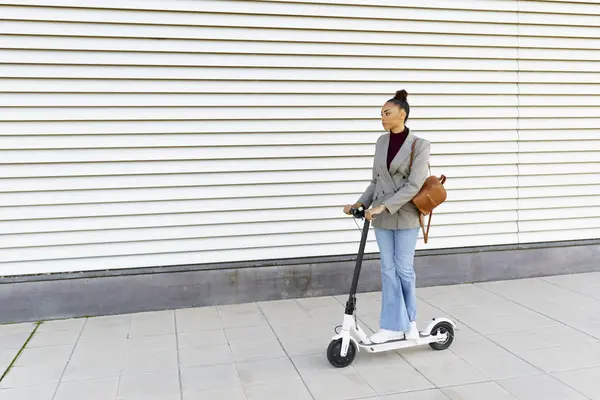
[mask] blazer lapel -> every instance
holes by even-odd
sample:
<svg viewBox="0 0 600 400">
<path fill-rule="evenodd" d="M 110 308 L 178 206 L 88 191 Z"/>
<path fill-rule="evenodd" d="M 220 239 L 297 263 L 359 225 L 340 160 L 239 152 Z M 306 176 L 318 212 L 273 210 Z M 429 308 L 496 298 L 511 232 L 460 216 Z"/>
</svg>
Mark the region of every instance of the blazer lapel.
<svg viewBox="0 0 600 400">
<path fill-rule="evenodd" d="M 393 159 L 390 165 L 389 171 L 391 176 L 393 176 L 401 165 L 410 157 L 410 155 L 412 144 L 415 139 L 414 133 L 409 132 L 408 136 L 396 155 Z M 389 136 L 387 141 L 389 146 Z"/>
</svg>

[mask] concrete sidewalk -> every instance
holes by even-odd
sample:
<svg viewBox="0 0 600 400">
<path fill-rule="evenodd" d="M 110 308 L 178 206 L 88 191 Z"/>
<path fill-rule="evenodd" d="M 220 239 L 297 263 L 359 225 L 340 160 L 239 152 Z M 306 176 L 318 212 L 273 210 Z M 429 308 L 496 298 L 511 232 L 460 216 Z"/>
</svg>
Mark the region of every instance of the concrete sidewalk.
<svg viewBox="0 0 600 400">
<path fill-rule="evenodd" d="M 360 352 L 352 365 L 344 369 L 335 369 L 329 365 L 324 354 L 335 327 L 341 323 L 346 296 L 312 298 L 49 322 L 0 326 L 0 375 L 13 363 L 0 383 L 0 400 L 208 400 L 275 399 L 298 400 L 310 399 L 325 400 L 365 398 L 384 400 L 559 400 L 600 399 L 600 273 L 419 289 L 419 326 L 423 328 L 432 316 L 450 316 L 459 323 L 455 341 L 449 350 L 438 352 L 427 347 L 375 355 Z M 358 315 L 365 327 L 377 328 L 380 303 L 379 293 L 359 294 Z"/>
</svg>

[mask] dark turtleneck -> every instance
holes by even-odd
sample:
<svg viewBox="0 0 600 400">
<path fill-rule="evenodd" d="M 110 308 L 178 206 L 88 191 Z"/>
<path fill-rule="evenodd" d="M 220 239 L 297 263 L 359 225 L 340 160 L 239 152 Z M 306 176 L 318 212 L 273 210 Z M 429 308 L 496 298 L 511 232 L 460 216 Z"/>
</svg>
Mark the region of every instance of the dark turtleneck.
<svg viewBox="0 0 600 400">
<path fill-rule="evenodd" d="M 387 166 L 389 171 L 389 169 L 392 161 L 405 141 L 409 133 L 409 128 L 405 127 L 404 131 L 397 133 L 392 133 L 390 130 L 390 138 L 387 157 Z"/>
</svg>

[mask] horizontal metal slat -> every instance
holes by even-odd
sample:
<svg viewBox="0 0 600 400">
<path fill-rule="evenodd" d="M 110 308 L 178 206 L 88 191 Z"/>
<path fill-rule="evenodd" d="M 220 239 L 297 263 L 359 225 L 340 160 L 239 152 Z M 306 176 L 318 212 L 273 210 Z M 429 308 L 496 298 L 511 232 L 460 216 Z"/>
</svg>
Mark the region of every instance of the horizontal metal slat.
<svg viewBox="0 0 600 400">
<path fill-rule="evenodd" d="M 233 224 L 278 221 L 295 221 L 335 219 L 349 219 L 342 212 L 341 206 L 328 206 L 322 207 L 258 210 L 186 213 L 167 213 L 155 215 L 142 215 L 111 217 L 91 217 L 73 218 L 0 221 L 0 234 L 11 234 L 53 232 L 100 231 L 111 229 L 149 228 L 187 226 L 208 226 L 216 224 Z M 517 210 L 485 211 L 480 211 L 476 213 L 446 213 L 443 208 L 439 208 L 440 212 L 436 213 L 436 226 L 448 225 L 517 221 Z"/>
<path fill-rule="evenodd" d="M 0 150 L 0 163 L 5 164 L 20 163 L 50 163 L 114 161 L 185 160 L 228 160 L 251 159 L 322 157 L 373 156 L 375 149 L 374 143 L 364 144 L 283 145 L 261 146 L 217 146 L 219 151 L 215 151 L 215 147 L 182 147 L 136 148 L 75 149 L 23 150 Z M 512 153 L 517 153 L 517 144 L 509 142 L 482 142 L 480 143 L 443 143 L 435 144 L 436 149 L 432 157 L 442 158 L 447 156 L 456 155 L 465 156 L 465 160 L 474 155 L 476 157 L 480 154 L 491 154 L 512 157 Z M 410 150 L 406 155 L 402 162 L 407 162 L 410 154 Z M 287 162 L 293 163 L 293 159 Z"/>
<path fill-rule="evenodd" d="M 561 140 L 529 141 L 524 141 L 519 143 L 519 151 L 524 152 L 568 152 L 575 151 L 579 152 L 584 151 L 600 151 L 600 136 L 596 136 L 598 140 Z"/>
<path fill-rule="evenodd" d="M 322 68 L 363 69 L 387 67 L 389 69 L 413 69 L 495 71 L 517 71 L 517 60 L 505 59 L 454 59 L 416 58 L 403 58 L 402 63 L 397 63 L 397 57 L 326 56 L 280 55 L 276 56 L 255 54 L 234 55 L 230 54 L 198 54 L 170 53 L 167 57 L 159 52 L 144 52 L 76 51 L 16 50 L 4 49 L 2 63 L 18 64 L 57 65 L 86 65 L 159 66 L 196 67 L 200 66 L 213 67 L 258 67 L 281 68 Z"/>
<path fill-rule="evenodd" d="M 519 139 L 523 141 L 544 141 L 549 140 L 551 141 L 556 140 L 567 141 L 571 140 L 575 141 L 582 140 L 595 140 L 600 138 L 600 128 L 594 129 L 579 130 L 575 129 L 555 130 L 521 130 L 519 133 Z"/>
<path fill-rule="evenodd" d="M 53 50 L 114 51 L 143 52 L 156 52 L 175 53 L 239 54 L 272 54 L 312 55 L 383 56 L 396 56 L 401 53 L 403 57 L 428 57 L 510 59 L 516 59 L 518 55 L 516 48 L 504 47 L 465 47 L 450 46 L 440 37 L 438 45 L 421 46 L 377 44 L 274 42 L 207 40 L 156 39 L 142 38 L 133 39 L 127 38 L 103 38 L 26 35 L 0 39 L 0 48 L 9 49 Z"/>
<path fill-rule="evenodd" d="M 570 202 L 570 197 L 585 196 L 600 195 L 600 184 L 591 184 L 587 185 L 580 185 L 576 186 L 572 185 L 548 186 L 540 187 L 521 187 L 518 189 L 519 193 L 519 198 L 548 197 L 562 197 L 566 202 Z"/>
<path fill-rule="evenodd" d="M 140 3 L 126 3 L 116 0 L 104 0 L 101 4 L 94 0 L 64 0 L 60 2 L 60 7 L 125 10 L 148 10 L 171 11 L 204 11 L 206 1 L 165 3 L 158 1 L 148 1 Z M 480 0 L 475 3 L 468 1 L 457 1 L 450 3 L 440 0 L 431 0 L 426 3 L 415 0 L 404 0 L 401 6 L 408 8 L 418 8 L 452 10 L 511 11 L 517 11 L 518 7 L 511 1 Z M 327 4 L 333 5 L 358 6 L 398 7 L 396 0 L 285 0 L 289 3 L 316 4 L 320 5 Z M 3 2 L 7 5 L 32 6 L 57 6 L 56 1 L 50 0 L 9 0 Z M 280 0 L 259 0 L 263 6 L 271 2 L 280 4 Z M 562 0 L 566 1 L 582 1 L 580 0 Z"/>
<path fill-rule="evenodd" d="M 90 258 L 77 258 L 28 262 L 8 263 L 0 264 L 0 275 L 10 275 L 51 272 L 82 271 L 151 266 L 192 264 L 246 260 L 264 260 L 265 254 L 265 247 L 255 249 L 237 249 L 233 251 L 212 251 L 158 254 L 147 254 L 136 256 L 121 256 Z M 268 248 L 268 254 L 274 258 L 287 258 L 304 257 L 309 251 L 312 256 L 326 256 L 334 254 L 356 254 L 358 235 L 352 242 L 331 244 L 315 244 L 300 246 L 285 246 Z M 425 245 L 418 241 L 417 249 L 488 245 L 512 243 L 517 243 L 517 233 L 507 234 L 482 234 L 444 238 L 436 238 Z M 367 242 L 366 253 L 376 253 L 378 249 L 375 240 Z"/>
<path fill-rule="evenodd" d="M 161 240 L 130 242 L 71 245 L 67 246 L 51 246 L 5 249 L 0 256 L 0 262 L 4 263 L 8 262 L 90 257 L 100 257 L 155 253 L 171 253 L 204 250 L 228 250 L 250 248 L 255 248 L 332 243 L 342 243 L 354 240 L 358 233 L 356 228 L 342 231 L 336 231 L 335 235 L 330 232 L 310 232 L 233 237 L 207 238 L 200 240 L 196 238 L 172 240 Z M 457 236 L 462 236 L 478 234 L 500 234 L 517 232 L 516 222 L 463 225 L 446 230 L 446 235 Z M 437 227 L 435 236 L 441 236 L 445 227 Z M 370 230 L 369 235 L 372 241 L 374 237 L 374 232 Z"/>
<path fill-rule="evenodd" d="M 199 121 L 204 120 L 228 120 L 235 112 L 235 119 L 242 121 L 257 120 L 298 120 L 349 119 L 353 120 L 362 119 L 376 119 L 381 112 L 379 107 L 340 107 L 267 107 L 237 108 L 234 112 L 231 108 L 209 107 L 130 107 L 126 108 L 118 107 L 89 108 L 77 107 L 69 108 L 65 107 L 57 108 L 53 107 L 35 108 L 10 107 L 0 108 L 0 121 L 83 121 L 87 120 L 100 121 L 149 121 L 158 120 L 162 121 L 185 120 Z M 493 118 L 517 118 L 518 114 L 516 107 L 482 107 L 460 108 L 422 107 L 414 112 L 411 109 L 411 119 L 470 118 L 476 119 Z"/>
<path fill-rule="evenodd" d="M 157 107 L 229 107 L 233 106 L 242 107 L 296 107 L 300 106 L 321 107 L 325 106 L 370 107 L 380 107 L 394 94 L 321 94 L 317 95 L 307 94 L 236 94 L 152 93 L 139 94 L 129 93 L 0 93 L 0 107 Z M 517 95 L 454 95 L 416 94 L 410 94 L 411 112 L 422 107 L 508 107 L 518 107 Z M 536 99 L 526 99 L 533 105 L 563 105 L 566 100 L 554 97 L 550 100 L 547 96 L 536 96 Z M 569 96 L 569 105 L 590 105 L 594 100 L 600 106 L 600 97 L 594 96 L 575 98 Z"/>
<path fill-rule="evenodd" d="M 348 119 L 296 120 L 288 119 L 285 124 L 280 121 L 266 120 L 251 120 L 241 121 L 229 119 L 216 121 L 212 120 L 200 121 L 187 120 L 183 121 L 54 121 L 10 122 L 0 123 L 0 135 L 18 135 L 22 134 L 41 135 L 94 134 L 113 134 L 170 133 L 220 133 L 224 132 L 237 133 L 245 132 L 249 133 L 260 132 L 339 132 L 341 126 L 349 131 L 362 132 L 368 131 L 381 132 L 381 123 L 379 119 Z M 517 130 L 517 118 L 487 119 L 450 119 L 411 120 L 409 127 L 414 131 L 463 131 L 467 128 L 473 131 L 492 130 Z"/>
<path fill-rule="evenodd" d="M 362 191 L 352 194 L 324 194 L 316 196 L 286 196 L 282 198 L 248 198 L 241 202 L 237 199 L 175 200 L 151 202 L 97 203 L 62 205 L 56 205 L 0 207 L 0 220 L 11 221 L 62 218 L 129 216 L 137 215 L 167 215 L 211 211 L 215 213 L 236 210 L 243 212 L 251 213 L 257 210 L 289 210 L 289 212 L 303 212 L 296 209 L 310 209 L 318 207 L 334 206 L 338 207 L 347 203 L 354 203 L 359 197 Z M 504 211 L 517 209 L 517 200 L 515 194 L 514 198 L 476 199 L 472 200 L 454 201 L 452 197 L 436 213 L 450 213 Z"/>
<path fill-rule="evenodd" d="M 541 165 L 533 164 L 525 164 L 519 165 L 519 176 L 527 176 L 549 174 L 556 175 L 567 174 L 596 173 L 600 173 L 600 163 L 561 163 L 559 164 L 545 164 Z"/>
<path fill-rule="evenodd" d="M 143 228 L 110 230 L 90 230 L 74 232 L 59 232 L 11 235 L 0 243 L 0 248 L 5 249 L 1 252 L 9 253 L 22 248 L 29 248 L 35 252 L 37 248 L 43 247 L 52 252 L 56 246 L 87 246 L 97 244 L 105 244 L 110 245 L 128 243 L 135 247 L 140 242 L 152 242 L 197 239 L 201 248 L 208 249 L 219 248 L 225 242 L 228 246 L 237 239 L 245 243 L 244 247 L 252 247 L 257 243 L 264 245 L 264 237 L 268 238 L 274 235 L 278 237 L 303 236 L 310 234 L 323 237 L 328 234 L 340 235 L 353 230 L 361 230 L 348 218 L 329 218 L 317 221 L 312 220 L 279 221 L 257 222 L 234 224 L 221 224 L 209 225 Z M 502 222 L 496 221 L 492 224 L 482 222 L 470 224 L 441 225 L 439 221 L 435 227 L 437 236 L 459 236 L 473 234 L 478 232 L 493 233 L 513 232 L 516 225 L 515 221 Z M 36 247 L 31 247 L 34 242 Z M 278 244 L 274 241 L 272 245 Z"/>
<path fill-rule="evenodd" d="M 248 67 L 242 68 L 228 63 L 221 66 L 191 66 L 187 67 L 171 66 L 97 66 L 75 65 L 0 64 L 0 76 L 5 78 L 60 79 L 101 79 L 168 80 L 223 81 L 222 86 L 233 80 L 273 82 L 278 81 L 290 81 L 292 76 L 294 82 L 394 82 L 401 73 L 403 82 L 433 82 L 450 83 L 454 82 L 475 83 L 514 83 L 518 81 L 516 71 L 415 70 L 413 63 L 395 63 L 392 68 L 384 61 L 369 69 L 351 68 L 320 68 L 308 67 L 304 68 L 284 67 Z"/>
<path fill-rule="evenodd" d="M 519 187 L 540 187 L 570 185 L 587 185 L 600 184 L 600 175 L 596 173 L 583 173 L 579 174 L 553 174 L 543 175 L 527 176 L 519 175 Z"/>
<path fill-rule="evenodd" d="M 574 218 L 600 217 L 600 200 L 595 204 L 591 204 L 587 207 L 572 207 L 568 204 L 561 208 L 544 209 L 520 210 L 519 213 L 519 217 L 520 221 L 554 220 L 558 220 Z M 554 224 L 563 228 L 563 226 L 555 221 Z"/>
<path fill-rule="evenodd" d="M 590 228 L 584 229 L 578 228 L 580 229 L 565 230 L 559 231 L 525 232 L 519 233 L 519 242 L 522 243 L 545 242 L 575 240 L 584 240 L 600 238 L 600 228 Z"/>
<path fill-rule="evenodd" d="M 371 169 L 357 169 L 352 171 L 338 170 L 312 171 L 296 171 L 257 173 L 186 174 L 168 175 L 142 175 L 109 177 L 53 178 L 9 179 L 0 178 L 0 193 L 75 190 L 178 187 L 196 187 L 232 185 L 263 184 L 277 184 L 321 182 L 347 182 L 364 181 L 366 186 L 372 175 Z M 496 176 L 490 180 L 489 176 L 479 177 L 475 176 L 461 177 L 455 177 L 453 167 L 446 167 L 443 174 L 452 177 L 445 183 L 446 189 L 469 189 L 501 187 L 517 187 L 517 176 Z"/>
<path fill-rule="evenodd" d="M 56 136 L 25 135 L 13 136 L 0 136 L 0 148 L 5 150 L 34 149 L 58 149 L 127 148 L 127 149 L 165 147 L 242 146 L 309 145 L 352 144 L 373 144 L 379 136 L 386 132 L 370 132 L 301 132 L 292 134 L 270 133 L 220 133 L 199 135 L 193 134 L 172 134 L 130 135 L 93 135 L 89 134 Z M 488 142 L 509 142 L 517 140 L 517 131 L 471 131 L 457 132 L 451 135 L 444 131 L 438 132 L 430 131 L 428 132 L 416 132 L 417 137 L 426 139 L 435 144 L 435 153 L 463 151 L 465 147 L 469 150 L 476 145 L 486 151 Z M 507 148 L 516 150 L 516 145 L 510 143 L 509 147 L 497 147 L 501 153 Z"/>
<path fill-rule="evenodd" d="M 437 12 L 438 18 L 435 18 L 436 12 L 414 8 L 372 8 L 380 12 L 379 16 L 365 16 L 361 7 L 349 9 L 356 11 L 353 16 L 335 15 L 323 15 L 315 16 L 308 13 L 267 14 L 269 9 L 263 6 L 253 14 L 234 14 L 230 12 L 238 7 L 229 6 L 218 11 L 207 8 L 201 13 L 180 12 L 110 11 L 97 9 L 81 10 L 74 8 L 41 8 L 1 7 L 0 11 L 5 19 L 31 21 L 89 22 L 100 23 L 125 24 L 205 26 L 222 27 L 259 27 L 297 29 L 347 30 L 362 31 L 386 31 L 385 23 L 396 23 L 399 29 L 416 32 L 476 33 L 480 34 L 517 35 L 517 13 L 489 12 L 453 12 L 449 10 L 441 10 Z M 468 15 L 481 17 L 476 19 L 464 19 Z M 219 2 L 209 2 L 205 4 L 213 6 Z M 313 5 L 306 10 L 318 8 Z M 344 10 L 344 7 L 336 7 L 337 10 Z M 411 13 L 419 13 L 411 18 Z M 167 21 L 176 21 L 175 25 Z"/>
<path fill-rule="evenodd" d="M 47 21 L 17 21 L 5 20 L 0 27 L 0 33 L 15 35 L 26 35 L 115 38 L 143 38 L 216 40 L 280 42 L 369 44 L 432 45 L 475 47 L 518 47 L 517 36 L 484 35 L 478 34 L 454 34 L 439 28 L 437 33 L 430 30 L 419 28 L 415 30 L 406 29 L 402 26 L 396 26 L 394 30 L 374 31 L 341 31 L 317 29 L 297 29 L 254 27 L 250 29 L 242 27 L 215 27 L 195 26 L 114 24 Z"/>
<path fill-rule="evenodd" d="M 593 206 L 595 207 L 600 206 L 600 195 L 589 194 L 582 196 L 575 196 L 567 198 L 562 196 L 548 197 L 544 198 L 544 197 L 537 198 L 533 197 L 529 198 L 520 198 L 518 201 L 519 205 L 518 206 L 519 210 L 539 210 L 563 208 L 567 205 L 570 207 L 589 207 Z"/>
<path fill-rule="evenodd" d="M 99 190 L 80 190 L 47 192 L 5 193 L 0 194 L 0 206 L 51 205 L 72 204 L 153 201 L 211 199 L 235 199 L 255 197 L 279 197 L 305 195 L 344 194 L 362 193 L 366 188 L 366 184 L 362 182 L 315 182 L 310 183 L 247 185 L 232 186 L 149 188 Z M 496 199 L 517 198 L 517 188 L 497 188 L 454 190 L 450 196 L 453 201 L 484 199 Z M 543 188 L 550 193 L 552 188 Z M 575 188 L 571 191 L 580 193 Z M 540 187 L 535 189 L 541 191 Z"/>
<path fill-rule="evenodd" d="M 397 82 L 295 82 L 291 76 L 286 82 L 273 82 L 267 81 L 257 82 L 245 81 L 227 82 L 172 80 L 174 81 L 148 80 L 107 80 L 63 79 L 0 79 L 0 93 L 24 92 L 28 93 L 150 93 L 154 94 L 162 93 L 239 94 L 335 94 L 339 93 L 352 94 L 380 94 L 388 98 L 394 96 L 389 87 L 397 88 Z M 516 95 L 518 92 L 516 83 L 432 83 L 408 83 L 401 85 L 411 94 L 451 94 Z M 591 93 L 597 93 L 592 90 L 598 86 L 597 92 L 600 93 L 600 85 L 589 85 Z M 540 89 L 557 89 L 558 85 L 551 85 Z M 534 85 L 530 90 L 539 88 Z M 566 85 L 568 90 L 573 85 Z"/>
</svg>

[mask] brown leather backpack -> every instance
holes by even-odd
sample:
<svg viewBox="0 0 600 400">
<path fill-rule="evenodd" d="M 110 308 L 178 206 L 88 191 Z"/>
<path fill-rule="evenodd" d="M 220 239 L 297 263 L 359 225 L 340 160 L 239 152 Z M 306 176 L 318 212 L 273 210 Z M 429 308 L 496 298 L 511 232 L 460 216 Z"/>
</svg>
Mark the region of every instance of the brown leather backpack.
<svg viewBox="0 0 600 400">
<path fill-rule="evenodd" d="M 438 206 L 445 201 L 447 197 L 447 193 L 443 185 L 445 184 L 446 178 L 443 174 L 440 178 L 430 175 L 425 181 L 420 191 L 413 197 L 412 201 L 419 211 L 419 218 L 424 237 L 424 242 L 427 243 L 433 210 Z M 417 139 L 412 142 L 410 164 L 411 169 L 412 167 L 415 147 Z M 423 218 L 424 215 L 429 215 L 429 219 L 426 231 L 425 229 Z M 431 174 L 431 169 L 428 162 L 430 174 Z"/>
</svg>

